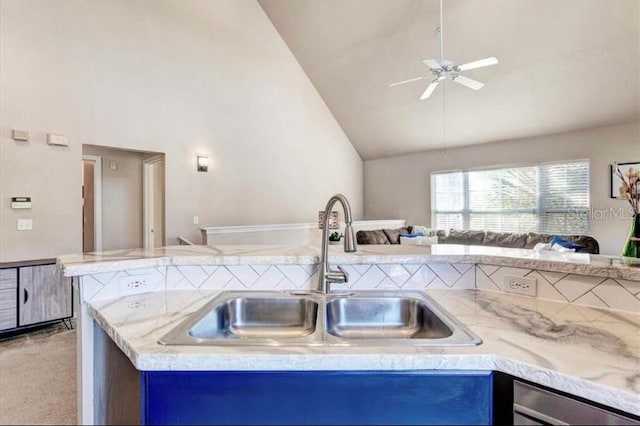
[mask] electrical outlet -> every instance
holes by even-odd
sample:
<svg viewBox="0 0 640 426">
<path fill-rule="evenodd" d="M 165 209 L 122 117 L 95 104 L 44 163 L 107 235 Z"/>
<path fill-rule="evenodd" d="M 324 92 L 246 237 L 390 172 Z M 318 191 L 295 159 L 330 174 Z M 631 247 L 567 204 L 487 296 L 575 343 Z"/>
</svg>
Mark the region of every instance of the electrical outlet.
<svg viewBox="0 0 640 426">
<path fill-rule="evenodd" d="M 129 275 L 121 277 L 120 280 L 121 294 L 124 295 L 143 293 L 151 290 L 151 280 L 154 276 L 151 274 L 144 274 L 142 275 Z"/>
<path fill-rule="evenodd" d="M 17 222 L 17 230 L 20 231 L 29 231 L 33 229 L 33 223 L 32 219 L 18 219 Z"/>
<path fill-rule="evenodd" d="M 537 279 L 532 277 L 506 276 L 504 276 L 503 289 L 506 292 L 513 293 L 535 297 L 537 294 Z"/>
<path fill-rule="evenodd" d="M 128 303 L 127 306 L 128 309 L 133 310 L 143 309 L 147 307 L 146 301 L 144 300 L 136 300 Z"/>
</svg>

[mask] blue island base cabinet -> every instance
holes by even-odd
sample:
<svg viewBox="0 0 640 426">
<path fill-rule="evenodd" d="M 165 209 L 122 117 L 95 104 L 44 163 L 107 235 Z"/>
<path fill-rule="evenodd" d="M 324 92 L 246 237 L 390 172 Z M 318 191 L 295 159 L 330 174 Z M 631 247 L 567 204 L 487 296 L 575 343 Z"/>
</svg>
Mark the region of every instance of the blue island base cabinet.
<svg viewBox="0 0 640 426">
<path fill-rule="evenodd" d="M 154 371 L 141 373 L 141 421 L 146 424 L 453 424 L 492 424 L 492 372 L 446 371 L 358 371 L 204 372 Z"/>
</svg>

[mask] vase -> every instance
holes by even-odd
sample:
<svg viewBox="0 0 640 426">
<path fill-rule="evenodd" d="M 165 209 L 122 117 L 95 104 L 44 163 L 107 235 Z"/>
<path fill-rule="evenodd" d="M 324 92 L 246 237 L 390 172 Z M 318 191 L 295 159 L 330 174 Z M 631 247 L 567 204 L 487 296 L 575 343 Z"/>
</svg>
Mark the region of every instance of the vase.
<svg viewBox="0 0 640 426">
<path fill-rule="evenodd" d="M 640 258 L 640 214 L 636 213 L 633 217 L 631 225 L 629 236 L 624 246 L 622 255 L 625 257 L 633 257 Z"/>
</svg>

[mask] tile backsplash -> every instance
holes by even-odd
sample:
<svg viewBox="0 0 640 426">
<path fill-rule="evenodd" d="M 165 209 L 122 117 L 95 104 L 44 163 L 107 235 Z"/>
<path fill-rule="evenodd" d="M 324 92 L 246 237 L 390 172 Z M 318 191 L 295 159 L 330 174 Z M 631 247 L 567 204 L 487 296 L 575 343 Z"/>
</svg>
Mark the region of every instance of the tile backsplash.
<svg viewBox="0 0 640 426">
<path fill-rule="evenodd" d="M 640 282 L 567 273 L 544 271 L 523 268 L 503 267 L 488 265 L 476 265 L 476 287 L 480 289 L 500 291 L 505 275 L 536 278 L 537 282 L 537 298 L 560 301 L 595 307 L 614 309 L 640 313 Z"/>
<path fill-rule="evenodd" d="M 349 281 L 344 284 L 333 284 L 332 289 L 372 290 L 423 289 L 478 289 L 501 291 L 505 276 L 529 277 L 537 279 L 537 297 L 589 306 L 636 312 L 640 312 L 640 282 L 523 268 L 489 265 L 433 263 L 429 264 L 351 264 L 340 265 L 349 275 Z M 143 292 L 169 290 L 271 290 L 311 289 L 316 287 L 318 279 L 318 265 L 275 264 L 270 265 L 198 266 L 172 266 L 140 269 L 82 276 L 81 293 L 83 301 L 104 300 Z M 134 286 L 129 285 L 135 277 L 139 278 Z"/>
</svg>

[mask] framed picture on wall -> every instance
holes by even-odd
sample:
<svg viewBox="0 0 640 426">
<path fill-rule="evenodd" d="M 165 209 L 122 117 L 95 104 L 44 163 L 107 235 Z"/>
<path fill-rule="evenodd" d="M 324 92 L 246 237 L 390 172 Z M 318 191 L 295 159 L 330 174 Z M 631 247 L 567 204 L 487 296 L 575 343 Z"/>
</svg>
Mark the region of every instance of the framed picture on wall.
<svg viewBox="0 0 640 426">
<path fill-rule="evenodd" d="M 619 176 L 616 175 L 616 171 L 613 165 L 610 166 L 611 174 L 610 197 L 615 199 L 620 198 L 619 189 L 622 185 L 622 181 Z M 628 162 L 626 163 L 617 163 L 622 173 L 626 174 L 629 168 L 640 169 L 640 162 Z"/>
</svg>

